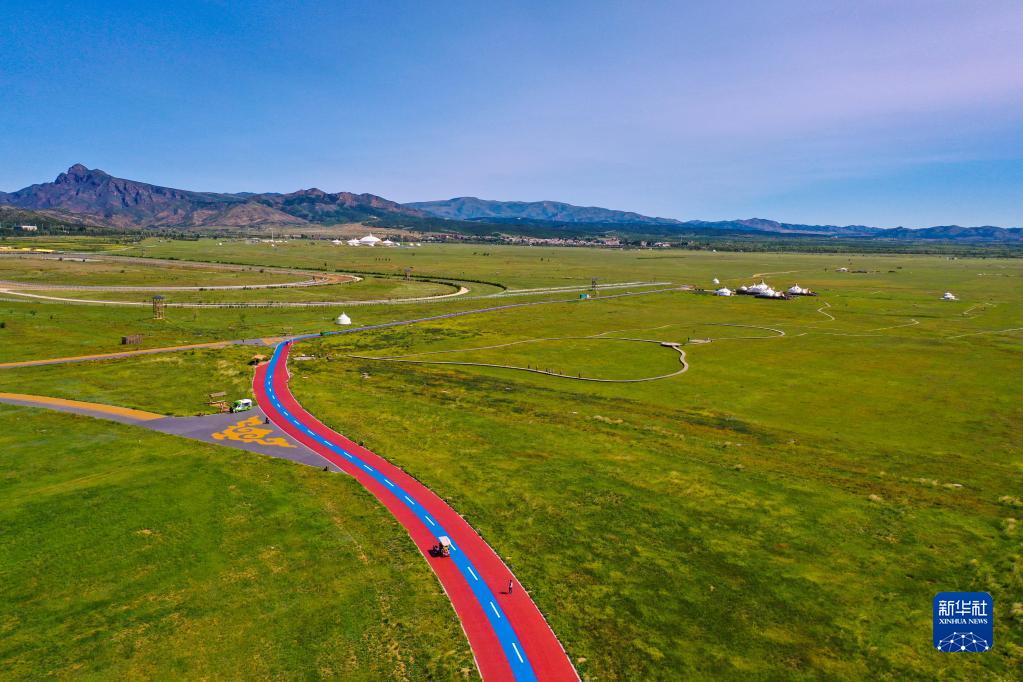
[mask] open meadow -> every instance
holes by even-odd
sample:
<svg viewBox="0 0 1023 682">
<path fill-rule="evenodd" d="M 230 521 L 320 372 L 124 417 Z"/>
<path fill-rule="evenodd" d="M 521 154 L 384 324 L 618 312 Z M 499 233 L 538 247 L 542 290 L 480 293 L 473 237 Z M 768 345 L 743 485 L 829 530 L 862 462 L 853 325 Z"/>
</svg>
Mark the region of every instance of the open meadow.
<svg viewBox="0 0 1023 682">
<path fill-rule="evenodd" d="M 90 418 L 0 405 L 0 649 L 3 679 L 117 679 L 325 677 L 366 680 L 418 678 L 450 679 L 471 673 L 472 656 L 441 590 L 425 565 L 407 550 L 407 537 L 356 483 L 306 467 Z"/>
<path fill-rule="evenodd" d="M 359 275 L 445 294 L 447 285 L 392 279 L 410 267 L 420 277 L 480 287 L 461 298 L 349 309 L 356 326 L 478 310 L 473 314 L 300 341 L 290 368 L 292 390 L 310 413 L 424 481 L 473 525 L 513 570 L 549 621 L 584 679 L 765 678 L 1014 679 L 1023 663 L 1023 408 L 1018 399 L 1023 353 L 1023 260 L 901 255 L 831 255 L 437 245 L 384 250 L 297 239 L 273 248 L 240 240 L 146 240 L 117 254 L 256 267 L 217 277 L 271 277 L 270 266 Z M 0 665 L 22 678 L 56 675 L 216 676 L 236 665 L 254 675 L 450 678 L 476 674 L 455 615 L 401 527 L 349 478 L 107 422 L 0 406 L 0 508 L 4 521 Z M 335 331 L 340 307 L 172 308 L 158 321 L 147 308 L 16 300 L 0 294 L 0 363 L 121 350 L 119 335 L 143 332 L 145 347 Z M 204 396 L 218 390 L 249 397 L 253 356 L 270 348 L 232 346 L 82 363 L 0 369 L 0 392 L 39 394 L 183 415 L 208 411 Z M 931 598 L 941 590 L 988 591 L 995 597 L 996 643 L 989 655 L 965 657 L 941 655 L 930 644 Z M 710 295 L 714 279 L 731 288 L 764 280 L 779 290 L 797 284 L 819 294 L 780 301 Z M 123 281 L 186 282 L 202 271 L 126 264 Z M 81 269 L 31 271 L 23 266 L 6 278 L 83 285 Z M 301 298 L 354 283 L 272 291 Z M 91 278 L 118 285 L 120 272 L 106 262 Z M 627 285 L 579 299 L 592 280 Z M 64 636 L 76 631 L 114 633 L 106 640 Z M 174 646 L 199 651 L 197 662 L 169 653 Z M 53 564 L 90 566 L 88 571 L 44 571 Z M 256 290 L 219 292 L 245 300 Z M 78 535 L 61 534 L 70 517 Z"/>
</svg>

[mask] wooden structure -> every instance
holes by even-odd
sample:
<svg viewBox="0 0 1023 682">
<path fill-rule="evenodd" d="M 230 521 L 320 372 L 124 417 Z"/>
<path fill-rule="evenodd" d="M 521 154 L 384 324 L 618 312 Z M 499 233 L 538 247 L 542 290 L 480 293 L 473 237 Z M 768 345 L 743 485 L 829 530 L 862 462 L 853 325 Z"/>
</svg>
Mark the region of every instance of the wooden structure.
<svg viewBox="0 0 1023 682">
<path fill-rule="evenodd" d="M 230 408 L 225 398 L 227 394 L 226 391 L 208 393 L 208 405 L 217 408 L 220 413 L 229 412 Z"/>
<path fill-rule="evenodd" d="M 163 295 L 156 295 L 152 298 L 154 319 L 160 320 L 165 319 L 165 301 Z"/>
</svg>

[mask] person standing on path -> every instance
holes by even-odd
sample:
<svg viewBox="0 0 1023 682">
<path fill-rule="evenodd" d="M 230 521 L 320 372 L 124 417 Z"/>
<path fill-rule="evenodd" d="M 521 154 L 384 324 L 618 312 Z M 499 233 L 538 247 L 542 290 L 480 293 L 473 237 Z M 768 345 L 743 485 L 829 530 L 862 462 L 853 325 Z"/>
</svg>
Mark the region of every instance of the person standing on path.
<svg viewBox="0 0 1023 682">
<path fill-rule="evenodd" d="M 513 580 L 509 579 L 508 584 L 507 595 L 511 595 L 513 591 Z"/>
</svg>

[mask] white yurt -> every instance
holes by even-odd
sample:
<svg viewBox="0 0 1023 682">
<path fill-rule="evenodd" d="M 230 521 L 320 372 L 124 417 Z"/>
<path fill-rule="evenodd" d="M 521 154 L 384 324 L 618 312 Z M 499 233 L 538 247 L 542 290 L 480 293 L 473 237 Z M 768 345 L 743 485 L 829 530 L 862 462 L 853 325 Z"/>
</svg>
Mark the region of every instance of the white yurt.
<svg viewBox="0 0 1023 682">
<path fill-rule="evenodd" d="M 343 313 L 335 320 L 338 325 L 350 325 L 352 322 L 350 317 L 347 314 Z"/>
<path fill-rule="evenodd" d="M 361 245 L 374 246 L 382 241 L 382 240 L 370 234 L 358 240 Z"/>
<path fill-rule="evenodd" d="M 953 293 L 949 292 L 945 292 L 942 298 L 944 300 L 949 301 L 953 301 L 957 300 L 957 298 Z"/>
<path fill-rule="evenodd" d="M 380 241 L 380 245 L 388 247 L 393 247 L 398 245 L 390 239 L 386 239 L 381 242 Z"/>
<path fill-rule="evenodd" d="M 721 283 L 720 282 L 718 278 L 714 278 L 713 280 L 713 284 L 717 285 Z"/>
<path fill-rule="evenodd" d="M 732 296 L 733 292 L 725 286 L 721 288 L 716 290 L 714 295 L 721 296 Z"/>
<path fill-rule="evenodd" d="M 802 295 L 808 293 L 808 290 L 802 288 L 798 285 L 794 285 L 788 289 L 788 294 L 798 295 Z"/>
<path fill-rule="evenodd" d="M 334 239 L 331 243 L 336 246 L 339 245 L 341 245 L 343 243 L 342 241 L 338 239 Z"/>
<path fill-rule="evenodd" d="M 347 245 L 352 246 L 360 246 L 362 242 L 358 239 L 354 239 L 354 238 L 347 241 Z"/>
</svg>

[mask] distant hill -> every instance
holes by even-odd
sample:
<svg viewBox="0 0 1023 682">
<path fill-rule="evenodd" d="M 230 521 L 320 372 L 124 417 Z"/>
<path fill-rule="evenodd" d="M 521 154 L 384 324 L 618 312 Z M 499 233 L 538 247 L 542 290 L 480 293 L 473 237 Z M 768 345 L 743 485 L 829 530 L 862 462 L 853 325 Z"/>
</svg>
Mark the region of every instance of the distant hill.
<svg viewBox="0 0 1023 682">
<path fill-rule="evenodd" d="M 610 233 L 670 239 L 687 235 L 748 234 L 831 237 L 852 239 L 925 240 L 1023 243 L 1023 228 L 939 226 L 921 229 L 884 229 L 860 225 L 843 226 L 794 224 L 759 218 L 720 221 L 678 220 L 598 207 L 583 207 L 555 201 L 524 202 L 487 200 L 471 197 L 401 204 L 370 193 L 328 192 L 315 188 L 286 193 L 218 193 L 176 189 L 115 177 L 103 171 L 75 163 L 52 182 L 37 184 L 9 193 L 0 192 L 0 209 L 31 211 L 45 219 L 70 224 L 123 228 L 154 228 L 299 226 L 312 223 L 368 222 L 425 231 L 535 235 L 598 236 Z M 495 230 L 485 229 L 484 224 L 495 224 Z"/>
<path fill-rule="evenodd" d="M 33 225 L 39 227 L 71 226 L 100 227 L 94 221 L 90 221 L 87 217 L 74 214 L 63 213 L 59 211 L 35 211 L 4 205 L 0 197 L 0 227 L 7 228 L 16 228 L 22 225 Z"/>
<path fill-rule="evenodd" d="M 1023 241 L 1022 228 L 944 226 L 920 229 L 895 228 L 889 229 L 860 225 L 814 225 L 787 223 L 760 218 L 713 221 L 696 220 L 682 221 L 596 207 L 582 207 L 554 201 L 529 202 L 485 200 L 473 197 L 459 197 L 455 199 L 409 203 L 404 205 L 443 219 L 491 223 L 505 226 L 505 231 L 514 232 L 514 226 L 541 225 L 550 229 L 562 224 L 567 232 L 578 233 L 582 227 L 589 231 L 612 229 L 623 234 L 634 233 L 665 236 L 693 233 L 762 233 L 766 235 L 797 235 L 883 239 L 1012 242 Z"/>
<path fill-rule="evenodd" d="M 763 232 L 783 234 L 807 234 L 849 236 L 873 236 L 885 231 L 880 228 L 857 225 L 842 226 L 828 225 L 813 225 L 784 223 L 772 220 L 759 218 L 725 221 L 686 221 L 684 225 L 692 227 L 724 229 L 730 230 Z"/>
<path fill-rule="evenodd" d="M 1005 228 L 992 226 L 972 227 L 953 226 L 938 226 L 920 229 L 897 228 L 880 231 L 876 236 L 887 239 L 913 240 L 924 239 L 961 241 L 978 241 L 1023 242 L 1023 227 Z"/>
<path fill-rule="evenodd" d="M 11 193 L 0 193 L 0 204 L 31 210 L 52 212 L 56 215 L 76 215 L 99 225 L 114 227 L 162 227 L 296 225 L 312 222 L 338 222 L 369 219 L 381 214 L 424 215 L 416 211 L 374 195 L 343 192 L 332 194 L 315 189 L 285 194 L 231 194 L 180 190 L 114 177 L 103 171 L 75 164 L 51 182 L 33 185 Z"/>
<path fill-rule="evenodd" d="M 548 221 L 568 223 L 651 225 L 681 225 L 678 220 L 645 216 L 637 213 L 596 207 L 582 207 L 560 202 L 549 201 L 526 202 L 485 200 L 474 197 L 460 197 L 446 200 L 408 203 L 406 206 L 440 218 L 471 221 L 484 219 L 534 221 Z"/>
</svg>

